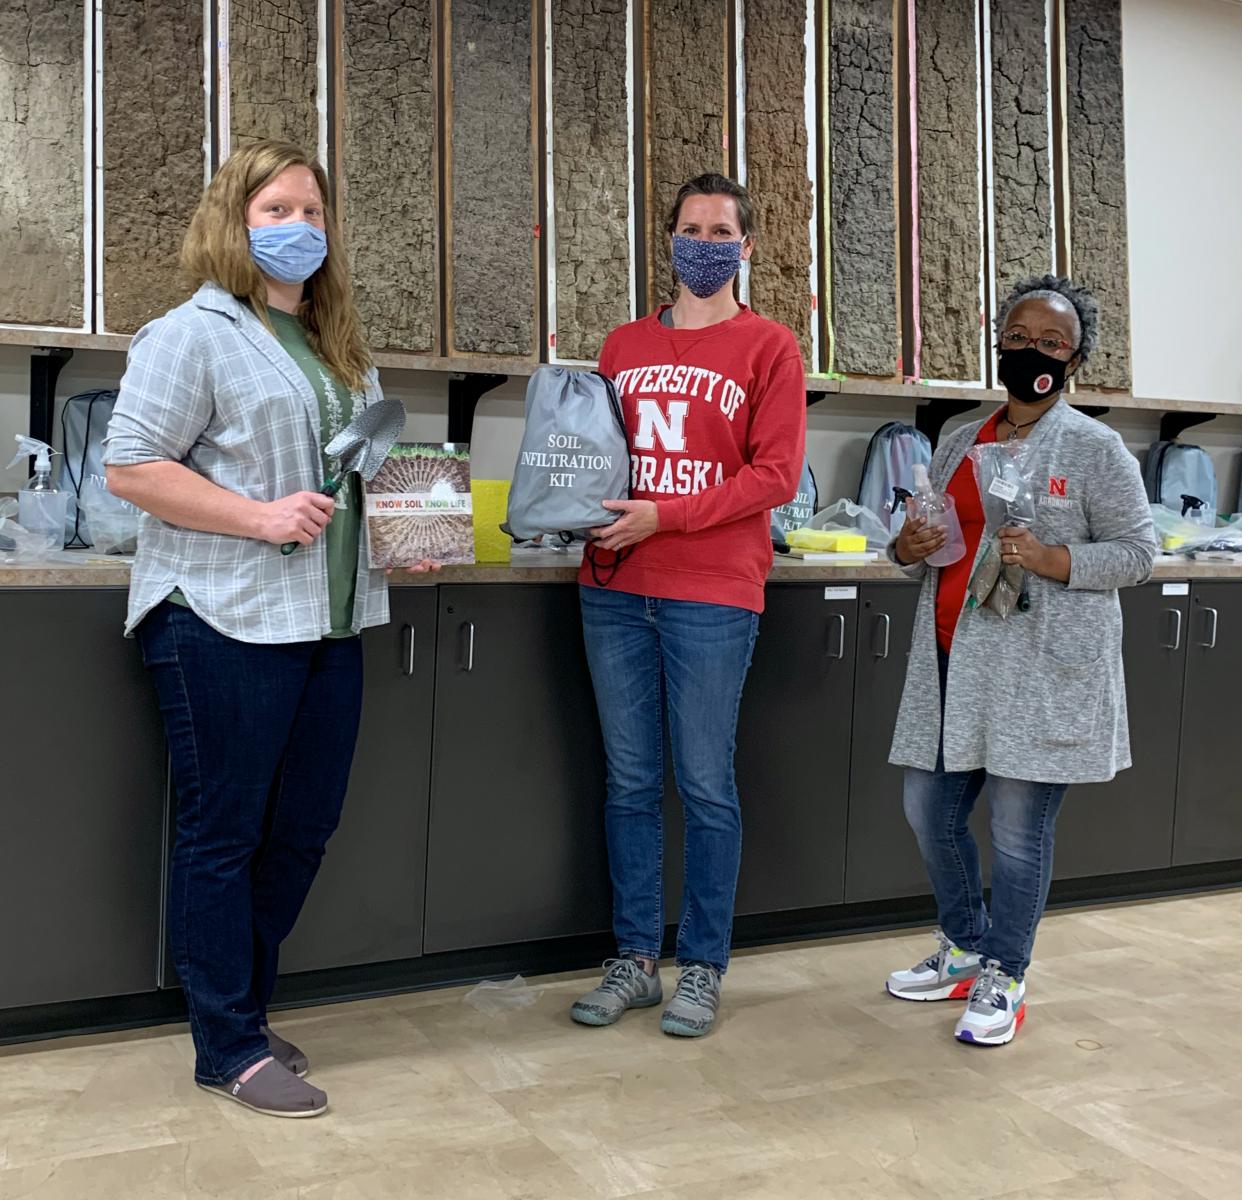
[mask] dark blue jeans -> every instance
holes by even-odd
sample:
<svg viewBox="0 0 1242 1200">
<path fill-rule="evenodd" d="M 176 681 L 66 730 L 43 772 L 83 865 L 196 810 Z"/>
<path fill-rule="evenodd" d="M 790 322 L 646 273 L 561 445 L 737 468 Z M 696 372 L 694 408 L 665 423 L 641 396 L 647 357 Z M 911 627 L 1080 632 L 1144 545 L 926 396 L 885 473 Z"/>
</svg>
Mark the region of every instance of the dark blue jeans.
<svg viewBox="0 0 1242 1200">
<path fill-rule="evenodd" d="M 903 805 L 922 852 L 937 903 L 940 925 L 957 947 L 979 953 L 986 960 L 995 959 L 1010 976 L 1021 979 L 1029 965 L 1037 928 L 1045 907 L 1052 875 L 1055 823 L 1068 787 L 1064 785 L 1030 782 L 992 775 L 984 771 L 945 772 L 942 747 L 935 772 L 906 769 Z M 968 822 L 985 785 L 989 801 L 993 855 L 991 913 L 985 904 L 978 848 Z M 942 708 L 948 657 L 940 654 Z"/>
<path fill-rule="evenodd" d="M 658 959 L 663 936 L 663 740 L 666 704 L 676 780 L 685 811 L 685 879 L 676 952 L 678 964 L 706 963 L 723 972 L 728 964 L 741 844 L 741 817 L 733 766 L 739 706 L 757 632 L 758 614 L 736 607 L 659 599 L 594 588 L 580 589 L 586 647 L 600 716 L 607 761 L 606 829 L 614 899 L 614 930 L 620 952 Z"/>
<path fill-rule="evenodd" d="M 358 637 L 281 645 L 246 644 L 218 633 L 187 608 L 164 601 L 136 631 L 145 662 L 154 679 L 167 734 L 178 801 L 176 838 L 168 899 L 168 918 L 175 965 L 186 995 L 196 1054 L 196 1080 L 210 1084 L 226 1082 L 269 1054 L 261 1028 L 276 980 L 279 945 L 293 928 L 340 815 L 357 736 L 362 696 L 362 656 Z"/>
</svg>

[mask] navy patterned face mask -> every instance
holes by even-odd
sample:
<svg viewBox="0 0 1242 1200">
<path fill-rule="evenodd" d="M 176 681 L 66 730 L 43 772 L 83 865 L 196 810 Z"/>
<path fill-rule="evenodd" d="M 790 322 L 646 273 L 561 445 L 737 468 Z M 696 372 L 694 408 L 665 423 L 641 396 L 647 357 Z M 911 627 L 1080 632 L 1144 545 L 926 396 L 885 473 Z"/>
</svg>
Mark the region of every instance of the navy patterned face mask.
<svg viewBox="0 0 1242 1200">
<path fill-rule="evenodd" d="M 728 284 L 740 269 L 742 242 L 738 241 L 719 242 L 701 240 L 681 235 L 673 235 L 672 265 L 679 280 L 696 296 L 704 299 L 715 294 Z"/>
</svg>

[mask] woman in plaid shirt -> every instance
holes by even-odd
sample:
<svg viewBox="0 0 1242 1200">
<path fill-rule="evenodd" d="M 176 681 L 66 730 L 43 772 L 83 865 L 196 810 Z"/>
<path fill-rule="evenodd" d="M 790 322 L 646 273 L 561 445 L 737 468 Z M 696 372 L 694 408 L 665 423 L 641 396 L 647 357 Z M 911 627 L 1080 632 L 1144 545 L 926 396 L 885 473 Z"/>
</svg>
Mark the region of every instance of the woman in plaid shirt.
<svg viewBox="0 0 1242 1200">
<path fill-rule="evenodd" d="M 182 266 L 195 295 L 136 334 L 106 443 L 109 487 L 144 510 L 130 593 L 127 634 L 136 635 L 160 696 L 178 796 L 177 835 L 168 902 L 174 960 L 186 994 L 200 1085 L 269 1115 L 304 1118 L 324 1112 L 328 1097 L 304 1081 L 308 1059 L 266 1024 L 281 942 L 293 927 L 340 814 L 356 740 L 362 696 L 360 630 L 389 620 L 384 572 L 369 569 L 357 476 L 333 500 L 317 492 L 330 468 L 321 449 L 355 412 L 381 398 L 351 294 L 345 254 L 324 170 L 295 146 L 266 140 L 236 151 L 216 174 L 196 210 L 182 250 Z M 279 546 L 291 540 L 300 548 L 284 557 Z"/>
</svg>

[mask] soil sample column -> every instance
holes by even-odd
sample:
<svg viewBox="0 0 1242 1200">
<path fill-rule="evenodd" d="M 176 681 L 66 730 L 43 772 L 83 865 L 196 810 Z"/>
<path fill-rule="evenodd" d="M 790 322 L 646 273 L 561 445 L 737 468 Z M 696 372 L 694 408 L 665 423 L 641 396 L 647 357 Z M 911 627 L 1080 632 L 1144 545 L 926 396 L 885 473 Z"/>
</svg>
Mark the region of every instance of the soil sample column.
<svg viewBox="0 0 1242 1200">
<path fill-rule="evenodd" d="M 0 321 L 77 328 L 85 325 L 83 240 L 85 171 L 83 74 L 85 49 L 84 14 L 81 0 L 0 0 L 0 259 L 4 281 L 0 291 Z"/>
<path fill-rule="evenodd" d="M 319 32 L 317 0 L 229 0 L 230 135 L 233 148 L 264 137 L 291 141 L 313 156 L 318 150 L 317 61 Z"/>
<path fill-rule="evenodd" d="M 607 332 L 630 318 L 630 272 L 629 191 L 630 187 L 627 0 L 553 0 L 551 7 L 552 162 L 555 232 L 555 356 L 562 359 L 595 361 Z"/>
<path fill-rule="evenodd" d="M 808 370 L 817 368 L 812 359 L 811 221 L 813 208 L 812 187 L 808 172 L 808 144 L 806 88 L 807 59 L 805 42 L 807 15 L 806 0 L 747 0 L 745 11 L 746 164 L 747 183 L 755 198 L 760 222 L 760 235 L 750 270 L 750 298 L 756 312 L 788 325 L 798 338 Z"/>
<path fill-rule="evenodd" d="M 343 146 L 343 220 L 357 305 L 372 349 L 438 353 L 439 303 L 437 205 L 437 121 L 434 0 L 345 0 L 343 15 Z"/>
<path fill-rule="evenodd" d="M 645 0 L 648 301 L 651 308 L 674 297 L 675 283 L 670 261 L 665 221 L 682 183 L 706 172 L 728 173 L 728 61 L 732 53 L 727 34 L 727 6 L 724 0 Z"/>
<path fill-rule="evenodd" d="M 920 376 L 931 379 L 977 381 L 982 379 L 980 348 L 982 245 L 980 160 L 979 155 L 979 45 L 976 0 L 910 0 L 915 9 L 915 73 L 917 133 L 917 180 L 919 319 L 922 336 Z"/>
<path fill-rule="evenodd" d="M 131 333 L 187 298 L 177 275 L 180 246 L 204 186 L 203 6 L 200 0 L 107 0 L 103 16 L 103 146 L 104 326 L 109 332 Z"/>
<path fill-rule="evenodd" d="M 828 268 L 833 369 L 848 374 L 891 377 L 897 372 L 901 352 L 898 296 L 895 122 L 895 82 L 894 9 L 891 0 L 831 0 L 828 11 L 827 159 L 830 173 L 830 258 Z"/>
<path fill-rule="evenodd" d="M 990 0 L 991 44 L 991 163 L 993 187 L 994 257 L 992 272 L 994 293 L 998 303 L 1021 277 L 1048 273 L 1053 269 L 1052 186 L 1046 5 L 1043 0 Z"/>
<path fill-rule="evenodd" d="M 533 356 L 536 349 L 536 274 L 532 128 L 532 10 L 530 0 L 451 0 L 450 61 L 451 96 L 450 253 L 450 352 L 464 355 Z"/>
<path fill-rule="evenodd" d="M 1077 378 L 1089 386 L 1128 389 L 1131 385 L 1129 291 L 1121 5 L 1120 0 L 1064 0 L 1067 110 L 1066 125 L 1070 260 L 1074 279 L 1092 289 L 1100 303 L 1100 347 Z"/>
</svg>

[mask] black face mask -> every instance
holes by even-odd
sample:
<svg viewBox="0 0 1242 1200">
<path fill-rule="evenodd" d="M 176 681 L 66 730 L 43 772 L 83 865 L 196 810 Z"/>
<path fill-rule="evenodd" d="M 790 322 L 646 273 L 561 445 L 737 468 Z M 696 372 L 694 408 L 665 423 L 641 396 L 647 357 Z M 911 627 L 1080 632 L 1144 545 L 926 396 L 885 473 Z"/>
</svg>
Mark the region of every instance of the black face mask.
<svg viewBox="0 0 1242 1200">
<path fill-rule="evenodd" d="M 1039 404 L 1058 394 L 1064 387 L 1068 363 L 1044 354 L 1032 345 L 1020 350 L 1000 350 L 998 358 L 998 376 L 1001 383 L 1014 398 L 1027 404 Z"/>
</svg>

